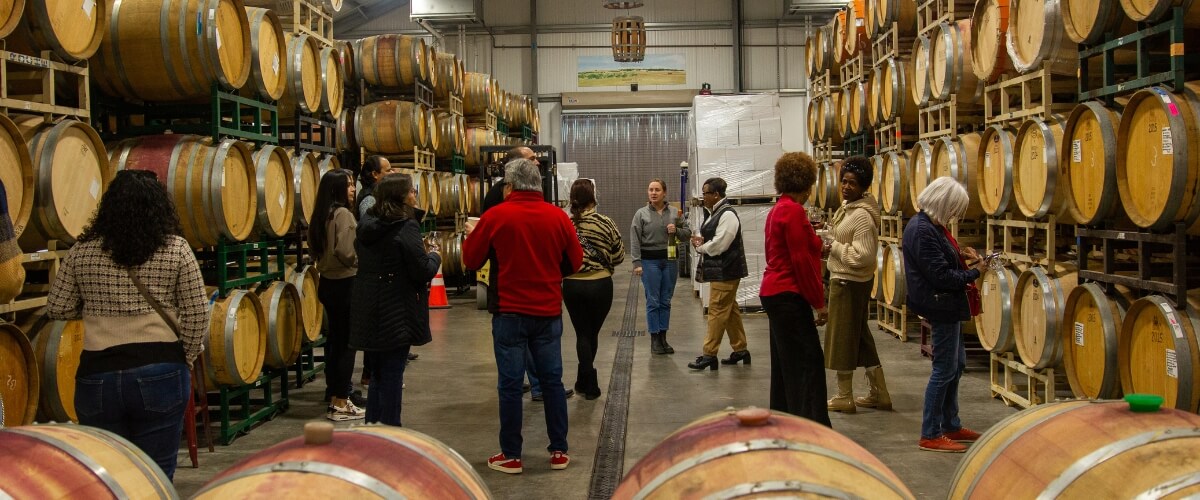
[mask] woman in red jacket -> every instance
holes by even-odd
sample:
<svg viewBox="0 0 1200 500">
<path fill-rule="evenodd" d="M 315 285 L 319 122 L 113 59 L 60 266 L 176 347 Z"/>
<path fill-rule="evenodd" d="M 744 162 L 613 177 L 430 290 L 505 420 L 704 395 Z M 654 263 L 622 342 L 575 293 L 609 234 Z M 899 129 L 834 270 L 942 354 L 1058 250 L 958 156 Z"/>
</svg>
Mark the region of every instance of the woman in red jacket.
<svg viewBox="0 0 1200 500">
<path fill-rule="evenodd" d="M 808 198 L 816 178 L 817 168 L 812 158 L 804 153 L 786 153 L 776 162 L 774 177 L 775 189 L 782 195 L 767 217 L 765 231 L 765 247 L 767 263 L 760 290 L 761 301 L 769 319 L 771 370 L 770 408 L 806 418 L 831 427 L 827 409 L 824 358 L 817 328 L 828 320 L 820 268 L 822 242 L 815 232 L 802 205 Z"/>
</svg>

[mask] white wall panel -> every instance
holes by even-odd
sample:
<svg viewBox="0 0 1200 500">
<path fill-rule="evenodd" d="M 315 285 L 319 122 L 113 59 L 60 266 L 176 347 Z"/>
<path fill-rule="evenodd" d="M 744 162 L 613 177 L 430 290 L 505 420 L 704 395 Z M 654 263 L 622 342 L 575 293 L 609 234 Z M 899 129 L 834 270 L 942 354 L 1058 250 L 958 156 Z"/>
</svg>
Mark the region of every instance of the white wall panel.
<svg viewBox="0 0 1200 500">
<path fill-rule="evenodd" d="M 781 88 L 780 82 L 781 75 L 778 75 L 777 56 L 777 50 L 773 47 L 752 47 L 744 49 L 742 61 L 745 90 L 761 90 Z"/>
<path fill-rule="evenodd" d="M 800 151 L 811 153 L 811 145 L 808 139 L 808 133 L 806 129 L 806 118 L 808 96 L 781 96 L 780 101 L 783 142 L 783 150 L 790 152 Z"/>
<path fill-rule="evenodd" d="M 538 0 L 538 23 L 542 25 L 610 23 L 614 17 L 626 15 L 642 16 L 647 22 L 689 22 L 728 21 L 732 19 L 732 2 L 728 0 L 646 0 L 643 7 L 627 10 L 612 10 L 603 8 L 603 2 L 599 0 Z"/>
<path fill-rule="evenodd" d="M 486 0 L 483 2 L 484 8 L 484 18 L 487 25 L 492 26 L 526 25 L 530 24 L 530 0 Z M 564 4 L 575 3 L 572 1 L 563 1 Z M 539 11 L 539 18 L 543 17 Z M 544 20 L 539 24 L 545 24 Z"/>
<path fill-rule="evenodd" d="M 538 137 L 540 144 L 553 146 L 560 155 L 562 154 L 561 107 L 560 103 L 548 102 L 538 103 L 538 107 L 540 114 L 541 126 Z"/>
<path fill-rule="evenodd" d="M 806 74 L 805 57 L 805 47 L 788 47 L 780 49 L 777 65 L 781 76 L 781 88 L 793 89 L 806 88 L 808 79 Z"/>
</svg>

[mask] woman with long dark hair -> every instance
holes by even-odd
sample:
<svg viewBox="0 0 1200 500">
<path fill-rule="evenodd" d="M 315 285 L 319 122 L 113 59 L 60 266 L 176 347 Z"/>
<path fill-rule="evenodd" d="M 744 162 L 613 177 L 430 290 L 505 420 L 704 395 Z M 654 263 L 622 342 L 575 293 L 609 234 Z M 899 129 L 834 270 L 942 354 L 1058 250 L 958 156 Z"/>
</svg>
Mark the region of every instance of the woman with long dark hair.
<svg viewBox="0 0 1200 500">
<path fill-rule="evenodd" d="M 366 412 L 349 400 L 355 352 L 348 347 L 353 282 L 357 272 L 358 260 L 355 248 L 356 218 L 350 209 L 355 198 L 355 188 L 352 174 L 343 168 L 326 172 L 321 179 L 308 232 L 310 248 L 320 275 L 318 297 L 325 309 L 328 326 L 325 350 L 326 395 L 330 402 L 327 411 L 327 418 L 336 422 L 364 418 Z"/>
<path fill-rule="evenodd" d="M 428 343 L 432 340 L 429 324 L 427 285 L 437 272 L 442 260 L 436 248 L 427 248 L 422 242 L 419 225 L 415 216 L 416 192 L 410 175 L 394 174 L 383 178 L 375 187 L 374 195 L 377 201 L 362 219 L 357 229 L 356 250 L 359 257 L 359 270 L 354 282 L 350 342 L 352 348 L 362 350 L 372 373 L 366 407 L 366 422 L 400 426 L 403 388 L 403 376 L 410 348 Z"/>
<path fill-rule="evenodd" d="M 578 373 L 574 389 L 588 400 L 597 399 L 601 394 L 597 373 L 593 365 L 598 348 L 598 336 L 613 301 L 613 269 L 624 260 L 624 246 L 618 227 L 609 217 L 599 214 L 596 210 L 597 203 L 594 182 L 589 179 L 578 179 L 572 184 L 570 194 L 571 219 L 584 252 L 582 268 L 563 280 L 563 297 L 577 338 L 576 349 L 579 362 Z"/>
<path fill-rule="evenodd" d="M 201 272 L 191 248 L 181 234 L 180 222 L 167 191 L 152 172 L 130 170 L 119 172 L 106 190 L 92 220 L 62 263 L 49 294 L 47 316 L 55 320 L 82 320 L 87 333 L 76 376 L 75 408 L 81 424 L 106 429 L 131 441 L 149 455 L 169 477 L 173 477 L 190 383 L 189 367 L 203 350 L 208 326 L 208 308 Z M 139 290 L 140 282 L 149 298 Z"/>
</svg>

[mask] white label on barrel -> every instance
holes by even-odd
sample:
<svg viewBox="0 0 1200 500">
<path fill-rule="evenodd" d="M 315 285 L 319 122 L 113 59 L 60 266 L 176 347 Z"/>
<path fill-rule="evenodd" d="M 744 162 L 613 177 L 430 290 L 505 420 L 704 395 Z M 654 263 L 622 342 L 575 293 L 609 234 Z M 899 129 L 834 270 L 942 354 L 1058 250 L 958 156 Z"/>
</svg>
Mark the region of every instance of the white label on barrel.
<svg viewBox="0 0 1200 500">
<path fill-rule="evenodd" d="M 1085 346 L 1084 337 L 1084 331 L 1085 325 L 1081 322 L 1076 322 L 1074 330 L 1075 340 L 1076 345 L 1081 346 Z"/>
<path fill-rule="evenodd" d="M 221 49 L 222 44 L 220 32 L 219 30 L 214 32 L 215 34 L 215 40 L 217 50 Z"/>
<path fill-rule="evenodd" d="M 1161 131 L 1162 137 L 1162 154 L 1166 155 L 1169 154 L 1173 154 L 1173 145 L 1172 136 L 1171 132 L 1170 127 L 1163 127 Z"/>
<path fill-rule="evenodd" d="M 1082 163 L 1082 151 L 1081 140 L 1076 139 L 1072 143 L 1072 161 L 1075 163 Z"/>
<path fill-rule="evenodd" d="M 95 0 L 85 0 L 82 5 L 83 11 L 84 9 L 85 15 L 91 20 L 92 12 L 95 6 Z"/>
<path fill-rule="evenodd" d="M 93 199 L 98 199 L 100 193 L 101 185 L 99 181 L 93 180 L 89 188 L 89 192 Z"/>
<path fill-rule="evenodd" d="M 1172 349 L 1166 349 L 1166 367 L 1167 375 L 1172 378 L 1178 379 L 1178 368 L 1176 351 Z"/>
<path fill-rule="evenodd" d="M 1181 339 L 1183 338 L 1183 332 L 1177 319 L 1174 310 L 1170 304 L 1166 303 L 1161 303 L 1160 308 L 1164 311 L 1164 315 L 1172 329 L 1175 337 Z"/>
<path fill-rule="evenodd" d="M 285 194 L 281 192 L 277 200 L 279 205 L 282 209 L 285 206 L 286 198 Z"/>
<path fill-rule="evenodd" d="M 272 69 L 274 73 L 279 73 L 280 59 L 278 54 L 276 54 L 273 58 L 272 65 Z"/>
</svg>

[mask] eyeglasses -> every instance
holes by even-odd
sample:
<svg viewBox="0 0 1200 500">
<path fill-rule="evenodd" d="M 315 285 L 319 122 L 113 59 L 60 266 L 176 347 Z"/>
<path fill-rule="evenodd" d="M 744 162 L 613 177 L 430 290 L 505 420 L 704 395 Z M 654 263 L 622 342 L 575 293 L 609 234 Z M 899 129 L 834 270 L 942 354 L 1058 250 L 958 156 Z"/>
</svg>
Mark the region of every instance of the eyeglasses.
<svg viewBox="0 0 1200 500">
<path fill-rule="evenodd" d="M 702 191 L 702 195 L 706 196 L 709 195 L 715 195 L 716 193 L 712 191 Z"/>
</svg>

